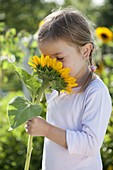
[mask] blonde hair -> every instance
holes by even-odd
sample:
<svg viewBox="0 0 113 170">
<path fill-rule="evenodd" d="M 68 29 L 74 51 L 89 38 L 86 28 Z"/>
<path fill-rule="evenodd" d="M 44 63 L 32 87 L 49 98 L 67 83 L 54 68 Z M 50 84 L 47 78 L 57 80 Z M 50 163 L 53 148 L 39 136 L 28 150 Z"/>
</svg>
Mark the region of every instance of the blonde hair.
<svg viewBox="0 0 113 170">
<path fill-rule="evenodd" d="M 77 11 L 70 9 L 62 9 L 64 10 L 59 10 L 54 12 L 50 14 L 44 19 L 44 23 L 40 28 L 38 34 L 38 43 L 49 40 L 53 40 L 62 39 L 72 44 L 74 44 L 78 47 L 83 46 L 88 43 L 92 43 L 94 49 L 94 39 L 93 32 L 94 32 L 90 22 L 89 21 L 84 15 L 79 12 L 81 11 Z M 92 78 L 93 72 L 91 71 L 88 76 L 87 79 L 82 86 L 79 92 L 80 92 L 84 91 L 90 82 Z M 93 49 L 92 49 L 89 56 L 89 63 L 91 67 L 92 65 L 92 55 Z"/>
</svg>

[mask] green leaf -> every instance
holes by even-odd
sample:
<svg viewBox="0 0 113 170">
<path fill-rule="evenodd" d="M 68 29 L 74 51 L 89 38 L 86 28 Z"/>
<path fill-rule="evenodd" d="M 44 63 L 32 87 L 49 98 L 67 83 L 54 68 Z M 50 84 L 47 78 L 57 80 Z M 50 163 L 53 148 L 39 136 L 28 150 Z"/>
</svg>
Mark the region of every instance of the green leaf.
<svg viewBox="0 0 113 170">
<path fill-rule="evenodd" d="M 23 97 L 17 96 L 18 97 L 14 97 L 9 103 L 8 108 L 8 116 L 10 124 L 10 128 L 11 126 L 10 130 L 12 130 L 16 128 L 28 120 L 32 118 L 40 115 L 42 110 L 42 107 L 40 105 L 32 104 L 30 101 Z"/>
<path fill-rule="evenodd" d="M 12 37 L 13 35 L 13 38 L 16 34 L 16 29 L 14 28 L 10 28 L 6 33 L 6 38 Z"/>
<path fill-rule="evenodd" d="M 32 75 L 28 74 L 26 71 L 21 68 L 17 67 L 18 66 L 13 65 L 13 69 L 14 69 L 21 80 L 22 81 L 23 81 L 26 86 L 31 94 L 31 96 L 35 96 L 38 89 L 39 89 L 40 85 L 39 81 Z"/>
</svg>

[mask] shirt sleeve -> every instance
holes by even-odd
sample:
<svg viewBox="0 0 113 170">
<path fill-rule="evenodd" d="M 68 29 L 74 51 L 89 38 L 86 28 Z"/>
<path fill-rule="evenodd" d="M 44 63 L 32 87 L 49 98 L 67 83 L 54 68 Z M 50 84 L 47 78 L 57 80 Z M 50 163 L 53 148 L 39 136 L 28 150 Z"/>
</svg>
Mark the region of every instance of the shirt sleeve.
<svg viewBox="0 0 113 170">
<path fill-rule="evenodd" d="M 66 130 L 66 140 L 69 154 L 78 154 L 84 156 L 92 156 L 96 155 L 99 151 L 101 147 L 107 127 L 108 123 L 111 113 L 112 109 L 111 100 L 109 93 L 106 89 L 100 88 L 98 89 L 94 89 L 86 96 L 84 108 L 84 113 L 83 113 L 81 121 L 82 121 L 82 130 L 80 131 L 76 131 Z"/>
</svg>

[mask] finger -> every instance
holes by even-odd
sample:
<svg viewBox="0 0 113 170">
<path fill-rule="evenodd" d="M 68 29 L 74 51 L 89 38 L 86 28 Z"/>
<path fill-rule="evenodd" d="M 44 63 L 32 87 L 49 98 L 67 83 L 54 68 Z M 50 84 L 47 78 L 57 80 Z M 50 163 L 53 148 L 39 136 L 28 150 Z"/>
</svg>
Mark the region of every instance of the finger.
<svg viewBox="0 0 113 170">
<path fill-rule="evenodd" d="M 30 134 L 31 133 L 31 129 L 29 125 L 28 127 L 26 124 L 25 129 L 25 131 Z"/>
<path fill-rule="evenodd" d="M 29 133 L 29 130 L 27 129 L 24 130 L 28 133 Z"/>
<path fill-rule="evenodd" d="M 32 119 L 31 119 L 27 121 L 26 124 L 29 125 L 32 123 Z"/>
<path fill-rule="evenodd" d="M 25 129 L 27 129 L 29 128 L 29 125 L 25 124 L 24 128 L 25 126 Z"/>
</svg>

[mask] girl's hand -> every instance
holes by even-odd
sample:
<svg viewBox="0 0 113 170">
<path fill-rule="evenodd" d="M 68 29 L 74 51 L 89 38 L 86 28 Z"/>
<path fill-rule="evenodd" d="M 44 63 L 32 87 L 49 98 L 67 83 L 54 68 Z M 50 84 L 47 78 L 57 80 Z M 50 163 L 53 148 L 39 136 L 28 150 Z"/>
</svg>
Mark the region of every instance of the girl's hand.
<svg viewBox="0 0 113 170">
<path fill-rule="evenodd" d="M 28 133 L 32 136 L 47 136 L 49 128 L 49 123 L 46 122 L 46 120 L 39 116 L 38 117 L 32 118 L 32 119 L 27 121 L 26 125 L 25 126 L 27 134 Z"/>
<path fill-rule="evenodd" d="M 32 136 L 43 136 L 54 142 L 67 149 L 66 136 L 66 130 L 64 129 L 62 129 L 53 125 L 48 123 L 46 120 L 39 116 L 38 117 L 32 118 L 33 119 L 27 121 L 25 128 L 26 128 L 26 132 L 28 133 Z"/>
</svg>

